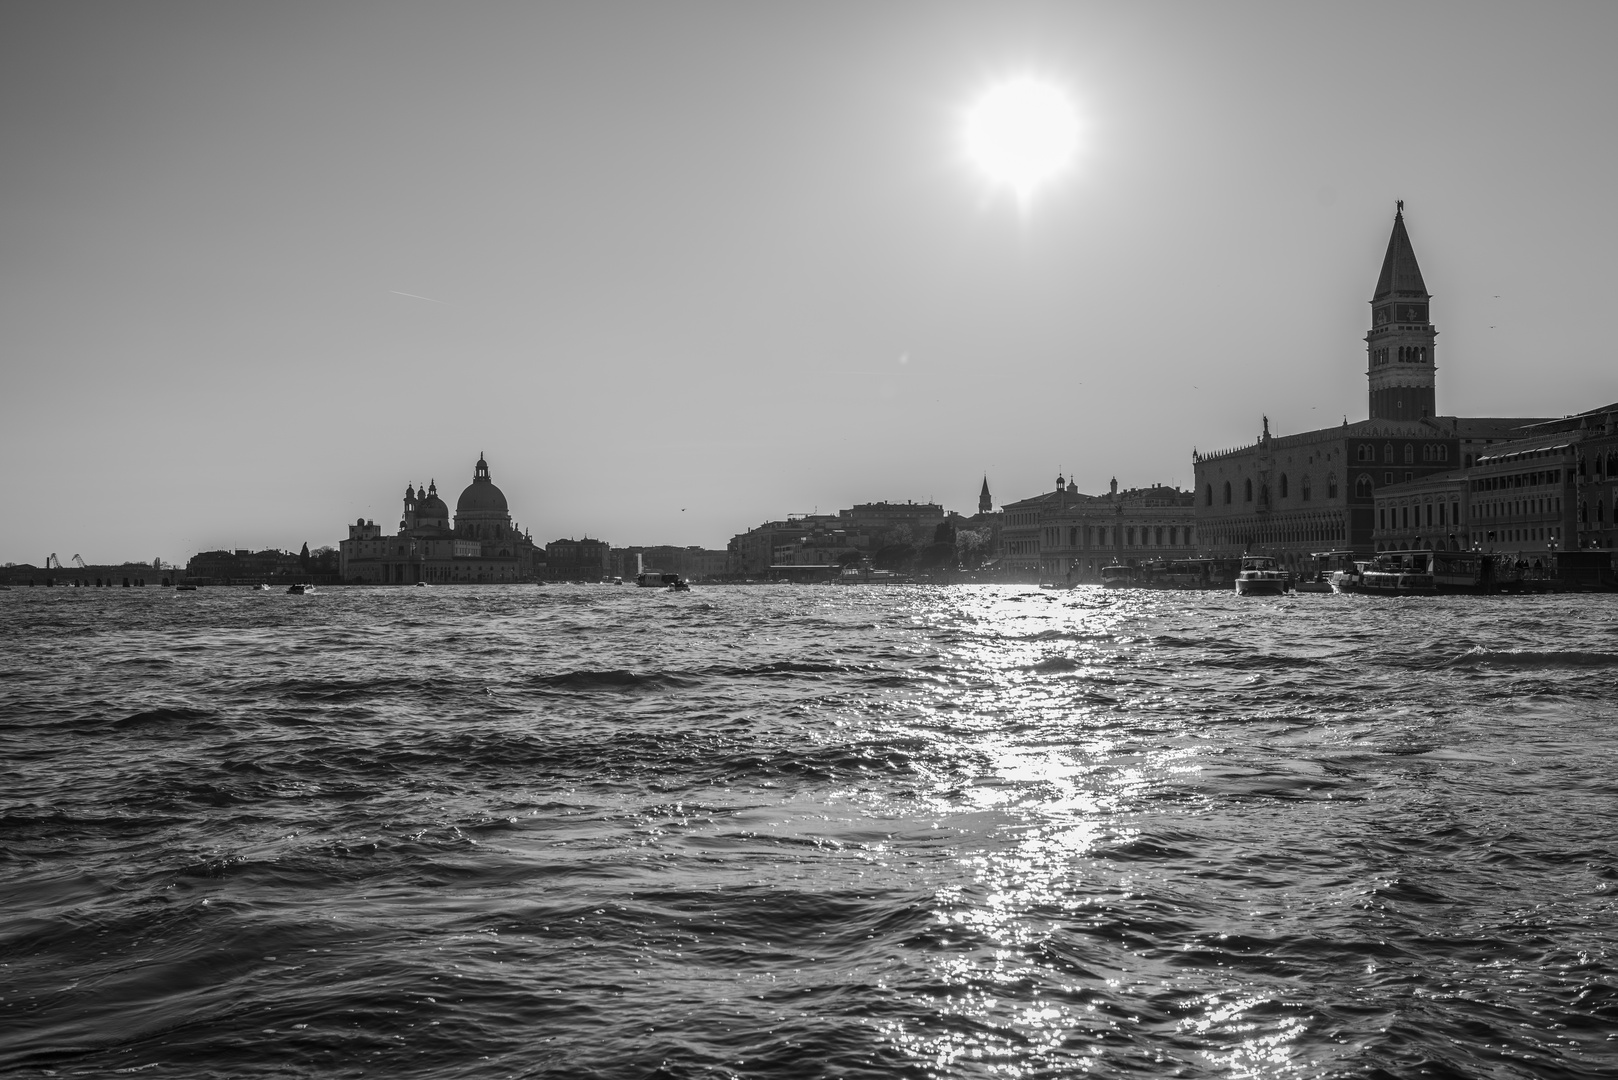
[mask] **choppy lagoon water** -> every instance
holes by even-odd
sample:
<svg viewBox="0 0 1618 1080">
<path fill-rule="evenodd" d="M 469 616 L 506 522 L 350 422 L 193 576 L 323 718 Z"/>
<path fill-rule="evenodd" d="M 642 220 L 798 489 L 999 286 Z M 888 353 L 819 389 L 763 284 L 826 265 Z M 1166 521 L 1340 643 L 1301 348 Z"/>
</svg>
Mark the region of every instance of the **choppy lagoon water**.
<svg viewBox="0 0 1618 1080">
<path fill-rule="evenodd" d="M 1618 1072 L 1618 602 L 1597 597 L 1411 599 L 958 588 L 715 587 L 678 595 L 609 587 L 328 590 L 306 598 L 232 590 L 20 590 L 0 594 L 0 1074 L 477 1077 L 1605 1077 Z"/>
</svg>

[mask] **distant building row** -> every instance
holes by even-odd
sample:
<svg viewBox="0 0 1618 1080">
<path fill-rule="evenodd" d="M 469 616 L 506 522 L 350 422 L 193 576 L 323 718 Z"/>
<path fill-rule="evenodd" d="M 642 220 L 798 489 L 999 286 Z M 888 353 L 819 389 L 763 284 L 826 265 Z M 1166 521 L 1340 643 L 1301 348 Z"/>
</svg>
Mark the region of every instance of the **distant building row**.
<svg viewBox="0 0 1618 1080">
<path fill-rule="evenodd" d="M 986 478 L 979 496 L 979 514 L 969 517 L 945 510 L 941 503 L 881 502 L 858 504 L 831 514 L 800 515 L 765 523 L 733 536 L 727 547 L 727 573 L 734 578 L 755 578 L 805 567 L 828 567 L 856 562 L 911 567 L 919 564 L 950 568 L 990 561 L 999 543 L 1001 515 L 994 513 Z M 942 551 L 947 544 L 954 553 Z"/>
<path fill-rule="evenodd" d="M 559 539 L 539 547 L 529 533 L 513 522 L 504 493 L 493 482 L 487 461 L 481 454 L 474 467 L 472 482 L 459 494 L 453 519 L 433 480 L 425 487 L 407 485 L 397 533 L 385 534 L 381 526 L 361 518 L 348 527 L 348 538 L 339 544 L 337 573 L 342 581 L 351 583 L 408 584 L 507 583 L 541 581 L 595 581 L 634 573 L 638 554 L 648 567 L 695 578 L 723 571 L 724 553 L 692 548 L 645 548 L 615 549 L 599 538 Z"/>
</svg>

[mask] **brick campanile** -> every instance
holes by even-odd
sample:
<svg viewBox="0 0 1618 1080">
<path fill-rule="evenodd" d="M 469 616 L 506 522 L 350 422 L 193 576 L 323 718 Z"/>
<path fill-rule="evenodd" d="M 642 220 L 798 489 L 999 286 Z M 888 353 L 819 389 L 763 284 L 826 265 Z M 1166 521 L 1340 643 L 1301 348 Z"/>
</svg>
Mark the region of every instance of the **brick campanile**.
<svg viewBox="0 0 1618 1080">
<path fill-rule="evenodd" d="M 1373 325 L 1366 338 L 1368 346 L 1369 419 L 1418 419 L 1436 415 L 1435 387 L 1436 381 L 1435 344 L 1437 333 L 1429 319 L 1429 297 L 1402 217 L 1402 199 L 1398 204 L 1388 247 L 1371 303 Z"/>
</svg>

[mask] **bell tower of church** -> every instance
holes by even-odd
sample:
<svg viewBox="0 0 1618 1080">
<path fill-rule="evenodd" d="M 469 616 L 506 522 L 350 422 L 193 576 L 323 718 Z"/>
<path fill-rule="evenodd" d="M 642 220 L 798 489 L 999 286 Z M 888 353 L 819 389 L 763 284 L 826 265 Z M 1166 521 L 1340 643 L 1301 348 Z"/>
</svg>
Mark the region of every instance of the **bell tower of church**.
<svg viewBox="0 0 1618 1080">
<path fill-rule="evenodd" d="M 1435 347 L 1436 332 L 1429 319 L 1429 298 L 1403 220 L 1401 199 L 1397 208 L 1390 240 L 1371 303 L 1374 323 L 1366 338 L 1368 346 L 1369 419 L 1415 420 L 1436 414 L 1435 388 L 1436 378 Z"/>
</svg>

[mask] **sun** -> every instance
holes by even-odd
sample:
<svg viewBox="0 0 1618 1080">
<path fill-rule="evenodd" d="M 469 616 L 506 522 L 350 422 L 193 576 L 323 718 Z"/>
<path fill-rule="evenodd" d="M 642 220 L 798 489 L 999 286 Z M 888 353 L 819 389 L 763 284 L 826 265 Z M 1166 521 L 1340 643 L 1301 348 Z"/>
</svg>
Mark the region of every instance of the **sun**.
<svg viewBox="0 0 1618 1080">
<path fill-rule="evenodd" d="M 1003 81 L 987 90 L 967 111 L 963 131 L 965 151 L 972 162 L 991 182 L 1011 190 L 1020 202 L 1026 205 L 1036 190 L 1070 166 L 1078 150 L 1079 120 L 1070 101 L 1060 88 L 1034 77 L 1026 76 Z"/>
</svg>

